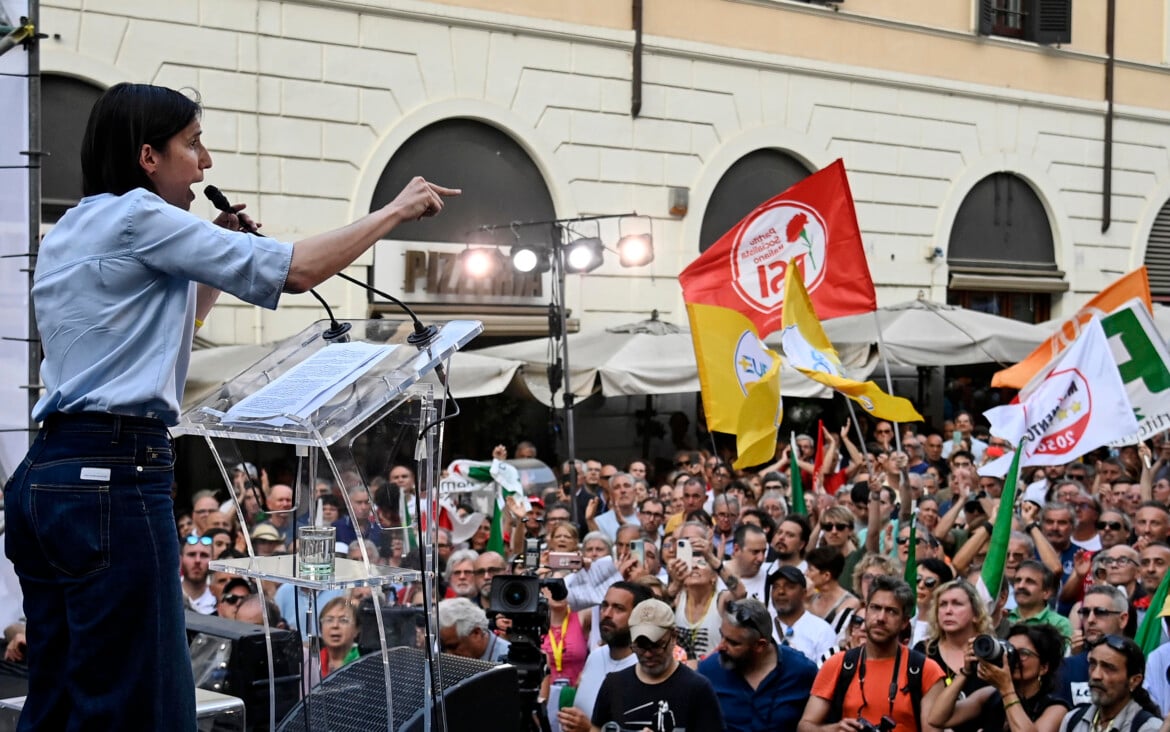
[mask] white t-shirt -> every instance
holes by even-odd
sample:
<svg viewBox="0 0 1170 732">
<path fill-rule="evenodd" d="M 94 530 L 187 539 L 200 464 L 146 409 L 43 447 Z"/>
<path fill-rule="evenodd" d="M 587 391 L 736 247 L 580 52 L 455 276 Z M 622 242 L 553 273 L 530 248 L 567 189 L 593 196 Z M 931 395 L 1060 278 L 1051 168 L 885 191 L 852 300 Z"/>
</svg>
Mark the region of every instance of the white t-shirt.
<svg viewBox="0 0 1170 732">
<path fill-rule="evenodd" d="M 589 654 L 578 680 L 577 690 L 573 706 L 583 711 L 587 718 L 592 718 L 597 695 L 604 679 L 610 673 L 630 667 L 637 663 L 637 658 L 635 654 L 631 653 L 623 659 L 617 660 L 612 659 L 608 646 L 603 646 L 594 650 Z"/>
<path fill-rule="evenodd" d="M 837 636 L 832 627 L 822 619 L 806 611 L 797 620 L 792 626 L 784 626 L 773 611 L 773 635 L 776 642 L 783 645 L 787 640 L 787 645 L 800 652 L 820 667 L 823 663 L 837 648 Z M 784 630 L 783 636 L 779 628 Z M 790 628 L 792 633 L 788 634 Z"/>
<path fill-rule="evenodd" d="M 1071 540 L 1071 542 L 1082 549 L 1095 552 L 1101 550 L 1102 546 L 1099 534 L 1094 534 L 1090 539 L 1083 541 L 1077 540 L 1074 536 Z"/>
<path fill-rule="evenodd" d="M 203 593 L 199 598 L 190 599 L 191 606 L 200 614 L 209 615 L 213 613 L 216 609 L 217 603 L 217 598 L 211 593 L 210 585 L 206 585 Z"/>
<path fill-rule="evenodd" d="M 769 573 L 773 571 L 774 563 L 764 563 L 754 577 L 738 577 L 745 589 L 746 596 L 752 598 L 756 599 L 767 605 L 769 604 L 768 599 L 765 595 L 766 580 Z"/>
</svg>

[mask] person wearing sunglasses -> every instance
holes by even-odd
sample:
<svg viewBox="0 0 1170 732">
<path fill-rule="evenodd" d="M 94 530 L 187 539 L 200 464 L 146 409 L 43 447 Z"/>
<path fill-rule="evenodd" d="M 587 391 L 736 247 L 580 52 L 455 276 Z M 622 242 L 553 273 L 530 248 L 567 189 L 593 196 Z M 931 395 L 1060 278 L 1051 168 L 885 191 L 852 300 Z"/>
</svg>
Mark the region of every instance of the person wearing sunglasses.
<svg viewBox="0 0 1170 732">
<path fill-rule="evenodd" d="M 1107 635 L 1089 651 L 1089 685 L 1091 704 L 1080 706 L 1066 714 L 1060 727 L 1067 732 L 1095 732 L 1099 730 L 1121 730 L 1127 732 L 1156 732 L 1164 727 L 1161 711 L 1142 685 L 1147 672 L 1147 660 L 1141 648 L 1131 639 L 1118 635 Z M 1165 674 L 1164 669 L 1150 666 L 1150 674 Z"/>
<path fill-rule="evenodd" d="M 200 537 L 191 534 L 185 540 L 181 548 L 180 566 L 182 590 L 192 608 L 202 614 L 209 615 L 215 611 L 217 600 L 211 592 L 208 581 L 209 565 L 212 555 L 213 538 L 208 536 Z"/>
<path fill-rule="evenodd" d="M 718 698 L 727 732 L 759 732 L 794 729 L 799 720 L 817 673 L 817 665 L 796 648 L 777 644 L 773 639 L 774 632 L 768 611 L 762 602 L 751 598 L 729 604 L 723 617 L 721 642 L 717 654 L 713 654 L 699 664 L 698 672 L 710 681 Z"/>
<path fill-rule="evenodd" d="M 725 729 L 718 698 L 709 680 L 675 658 L 676 627 L 675 612 L 661 600 L 651 599 L 639 603 L 630 615 L 629 623 L 632 646 L 637 662 L 635 666 L 611 673 L 606 678 L 599 689 L 591 720 L 594 731 L 611 722 L 616 722 L 622 730 L 719 730 Z"/>
<path fill-rule="evenodd" d="M 234 576 L 226 582 L 217 602 L 215 615 L 231 619 L 235 619 L 241 602 L 254 594 L 251 583 L 246 579 L 238 576 Z"/>
<path fill-rule="evenodd" d="M 1080 626 L 1073 634 L 1070 646 L 1070 655 L 1064 659 L 1056 675 L 1055 693 L 1070 707 L 1090 703 L 1088 651 L 1107 635 L 1123 633 L 1130 616 L 1129 602 L 1121 590 L 1110 584 L 1102 583 L 1090 586 L 1086 591 L 1084 599 L 1076 613 Z"/>
<path fill-rule="evenodd" d="M 1008 732 L 1057 732 L 1070 705 L 1054 693 L 1054 669 L 1061 664 L 1063 640 L 1058 631 L 1050 625 L 1019 625 L 1010 627 L 1006 640 L 1014 653 L 1004 653 L 998 664 L 983 660 L 968 652 L 954 682 L 945 688 L 931 711 L 931 723 L 940 728 L 957 730 L 969 727 Z M 981 686 L 973 692 L 965 693 L 971 679 L 981 682 Z"/>
<path fill-rule="evenodd" d="M 917 582 L 916 592 L 917 612 L 911 624 L 912 631 L 911 644 L 916 644 L 926 638 L 929 630 L 928 618 L 932 617 L 936 589 L 943 584 L 950 582 L 954 579 L 954 571 L 942 560 L 930 557 L 917 560 L 916 570 Z"/>
</svg>

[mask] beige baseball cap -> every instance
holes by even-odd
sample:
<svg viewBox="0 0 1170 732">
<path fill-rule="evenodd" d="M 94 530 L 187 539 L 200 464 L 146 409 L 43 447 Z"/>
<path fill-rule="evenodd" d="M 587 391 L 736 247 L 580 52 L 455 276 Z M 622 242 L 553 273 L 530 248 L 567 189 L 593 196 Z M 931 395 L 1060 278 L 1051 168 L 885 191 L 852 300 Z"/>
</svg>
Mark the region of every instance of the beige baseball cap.
<svg viewBox="0 0 1170 732">
<path fill-rule="evenodd" d="M 635 641 L 642 636 L 651 642 L 657 642 L 670 630 L 675 627 L 675 612 L 665 603 L 656 599 L 650 599 L 639 603 L 632 611 L 629 620 L 631 639 Z"/>
</svg>

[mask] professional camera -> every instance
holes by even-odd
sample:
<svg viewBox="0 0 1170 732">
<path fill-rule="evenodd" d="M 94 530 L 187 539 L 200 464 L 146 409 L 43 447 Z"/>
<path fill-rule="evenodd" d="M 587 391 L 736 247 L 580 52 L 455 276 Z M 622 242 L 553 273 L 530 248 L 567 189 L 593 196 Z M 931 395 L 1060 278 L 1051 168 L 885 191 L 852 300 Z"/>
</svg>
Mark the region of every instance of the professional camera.
<svg viewBox="0 0 1170 732">
<path fill-rule="evenodd" d="M 864 718 L 858 718 L 860 732 L 892 732 L 896 726 L 896 722 L 891 717 L 883 715 L 878 726 L 876 726 Z"/>
<path fill-rule="evenodd" d="M 553 599 L 562 600 L 569 594 L 562 579 L 541 579 L 535 576 L 515 575 L 498 575 L 492 579 L 490 602 L 487 614 L 491 619 L 500 614 L 512 621 L 509 633 L 510 648 L 505 662 L 515 666 L 519 673 L 519 689 L 526 712 L 520 729 L 531 728 L 530 722 L 535 716 L 537 728 L 544 731 L 550 729 L 544 707 L 537 703 L 538 692 L 547 669 L 544 652 L 541 648 L 544 636 L 548 633 L 550 612 L 548 602 L 540 591 L 547 587 Z"/>
<path fill-rule="evenodd" d="M 992 664 L 1001 665 L 1006 653 L 1010 666 L 1015 666 L 1018 662 L 1018 654 L 1016 649 L 1008 642 L 987 634 L 983 634 L 976 637 L 973 643 L 973 652 L 979 658 Z"/>
</svg>

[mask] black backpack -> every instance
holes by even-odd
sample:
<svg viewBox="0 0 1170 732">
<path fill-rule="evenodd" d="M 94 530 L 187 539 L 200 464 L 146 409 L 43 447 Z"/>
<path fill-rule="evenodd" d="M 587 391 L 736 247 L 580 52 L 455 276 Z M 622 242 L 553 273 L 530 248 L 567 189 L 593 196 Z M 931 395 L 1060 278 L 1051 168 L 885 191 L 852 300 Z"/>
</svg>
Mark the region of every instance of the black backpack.
<svg viewBox="0 0 1170 732">
<path fill-rule="evenodd" d="M 1092 706 L 1091 704 L 1081 704 L 1074 709 L 1064 729 L 1070 732 L 1081 722 Z M 1140 708 L 1131 721 L 1129 728 L 1129 732 L 1137 732 L 1148 720 L 1158 718 L 1144 708 Z"/>
<path fill-rule="evenodd" d="M 846 692 L 856 674 L 863 647 L 858 647 L 845 651 L 841 669 L 834 690 L 825 724 L 835 723 L 841 720 Z M 915 719 L 916 729 L 921 729 L 920 712 L 923 694 L 922 683 L 922 671 L 927 658 L 924 653 L 906 648 L 908 656 L 907 668 L 908 680 L 907 687 L 899 690 L 910 695 Z M 903 651 L 901 646 L 899 652 Z"/>
</svg>

